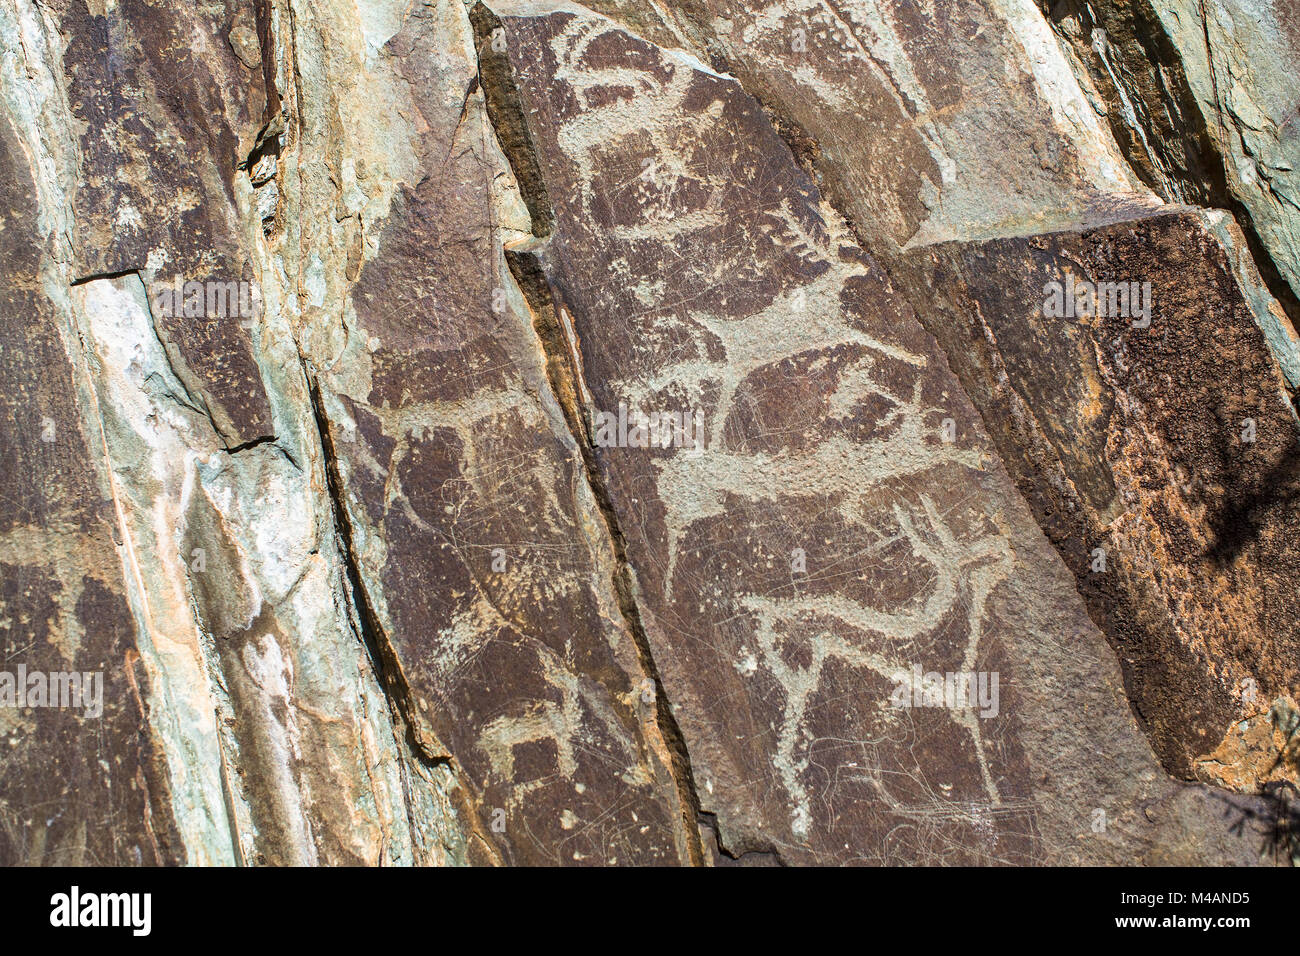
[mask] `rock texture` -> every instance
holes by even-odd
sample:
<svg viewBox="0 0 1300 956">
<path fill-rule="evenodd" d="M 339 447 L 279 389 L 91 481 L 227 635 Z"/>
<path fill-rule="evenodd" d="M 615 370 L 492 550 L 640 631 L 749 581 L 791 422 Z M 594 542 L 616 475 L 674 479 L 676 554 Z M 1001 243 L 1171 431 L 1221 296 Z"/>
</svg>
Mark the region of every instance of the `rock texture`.
<svg viewBox="0 0 1300 956">
<path fill-rule="evenodd" d="M 1300 684 L 1297 416 L 1295 100 L 1286 72 L 1300 34 L 1281 3 L 782 0 L 761 6 L 724 0 L 221 1 L 196 7 L 162 0 L 0 0 L 0 405 L 7 492 L 0 506 L 0 860 L 7 864 L 427 865 L 1244 864 L 1293 862 Z M 102 705 L 5 695 L 6 673 L 101 676 Z"/>
<path fill-rule="evenodd" d="M 1221 237 L 1222 213 L 1168 212 L 1149 218 L 1049 235 L 935 246 L 911 256 L 906 269 L 912 287 L 939 290 L 928 305 L 932 324 L 998 437 L 1003 454 L 1120 656 L 1132 700 L 1167 768 L 1184 777 L 1240 714 L 1296 685 L 1300 648 L 1288 570 L 1297 559 L 1293 479 L 1299 435 L 1284 377 L 1262 329 L 1250 307 L 1250 290 L 1239 284 Z M 1111 314 L 1070 320 L 1043 316 L 1043 289 L 1050 283 L 1101 282 L 1114 275 L 1151 286 L 1150 320 Z"/>
<path fill-rule="evenodd" d="M 1300 158 L 1300 95 L 1292 79 L 1294 61 L 1300 49 L 1300 13 L 1287 0 L 1142 0 L 1080 4 L 1071 0 L 1039 1 L 1072 53 L 1097 111 L 1105 116 L 1138 175 L 1168 201 L 1220 206 L 1233 210 L 1257 244 L 1261 266 L 1295 317 L 1295 294 L 1300 287 L 1300 243 L 1294 216 L 1300 207 L 1300 180 L 1295 169 Z"/>
</svg>

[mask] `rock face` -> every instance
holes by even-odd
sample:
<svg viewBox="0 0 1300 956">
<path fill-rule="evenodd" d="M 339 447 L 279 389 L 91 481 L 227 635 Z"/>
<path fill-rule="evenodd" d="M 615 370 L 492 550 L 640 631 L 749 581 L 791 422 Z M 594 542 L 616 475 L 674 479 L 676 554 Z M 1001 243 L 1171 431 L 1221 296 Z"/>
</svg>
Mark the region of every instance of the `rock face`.
<svg viewBox="0 0 1300 956">
<path fill-rule="evenodd" d="M 1300 755 L 1300 645 L 1297 415 L 1295 112 L 1286 66 L 1300 35 L 1280 3 L 895 2 L 564 0 L 214 3 L 0 0 L 1 447 L 10 483 L 0 509 L 0 861 L 9 864 L 1241 864 L 1290 862 Z"/>
<path fill-rule="evenodd" d="M 1221 237 L 1223 214 L 1182 210 L 1099 227 L 1046 235 L 934 246 L 911 256 L 906 269 L 912 287 L 942 290 L 928 306 L 934 328 L 993 429 L 1005 459 L 1078 582 L 1080 592 L 1119 653 L 1131 697 L 1166 768 L 1184 777 L 1240 714 L 1296 685 L 1300 652 L 1297 609 L 1286 581 L 1297 555 L 1294 507 L 1297 423 L 1284 378 L 1261 326 L 1277 320 L 1252 314 L 1249 289 L 1239 283 Z M 1127 286 L 1102 293 L 1089 316 L 1062 317 L 1055 300 L 1069 312 L 1064 290 L 1097 287 L 1120 275 Z"/>
<path fill-rule="evenodd" d="M 1105 116 L 1138 175 L 1167 200 L 1231 208 L 1260 248 L 1260 267 L 1273 281 L 1274 294 L 1284 297 L 1294 317 L 1295 293 L 1300 289 L 1300 238 L 1294 217 L 1300 200 L 1300 93 L 1294 85 L 1292 67 L 1300 50 L 1300 12 L 1285 0 L 1144 0 L 1079 4 L 1073 0 L 1039 1 L 1075 57 L 1098 112 Z"/>
</svg>

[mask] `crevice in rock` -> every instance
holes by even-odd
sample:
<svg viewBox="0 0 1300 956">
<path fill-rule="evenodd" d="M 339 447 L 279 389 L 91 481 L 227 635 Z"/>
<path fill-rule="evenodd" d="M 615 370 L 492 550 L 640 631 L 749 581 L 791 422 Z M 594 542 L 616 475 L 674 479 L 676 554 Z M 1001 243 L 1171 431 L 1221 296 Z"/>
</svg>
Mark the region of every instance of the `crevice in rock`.
<svg viewBox="0 0 1300 956">
<path fill-rule="evenodd" d="M 713 835 L 713 842 L 719 855 L 734 863 L 745 865 L 773 866 L 786 867 L 787 864 L 778 851 L 773 848 L 745 850 L 738 853 L 728 848 L 724 843 L 721 830 L 716 813 L 701 810 L 696 817 L 701 829 L 706 829 Z"/>
<path fill-rule="evenodd" d="M 622 616 L 635 645 L 642 672 L 654 685 L 657 723 L 671 761 L 690 864 L 701 866 L 705 861 L 698 823 L 702 811 L 688 750 L 675 717 L 653 655 L 636 598 L 636 588 L 627 554 L 626 542 L 600 469 L 578 395 L 580 387 L 572 355 L 577 343 L 570 342 L 559 317 L 564 306 L 556 301 L 542 262 L 539 248 L 506 251 L 507 262 L 527 301 L 541 349 L 546 358 L 547 378 L 580 452 L 587 483 L 598 506 L 614 554 L 615 564 L 612 582 Z"/>
<path fill-rule="evenodd" d="M 484 834 L 479 812 L 478 795 L 469 784 L 451 752 L 420 724 L 413 693 L 399 659 L 372 604 L 362 575 L 354 541 L 353 528 L 343 489 L 342 475 L 319 383 L 308 371 L 305 360 L 300 358 L 308 388 L 325 471 L 332 520 L 346 584 L 343 595 L 352 626 L 364 644 L 376 681 L 384 691 L 395 736 L 402 740 L 419 765 L 407 767 L 402 760 L 402 798 L 408 821 L 413 831 L 421 824 L 414 814 L 413 774 L 426 775 L 440 768 L 451 773 L 464 797 L 455 803 L 466 824 L 466 837 L 476 839 L 483 848 L 483 859 L 496 866 L 504 863 L 492 841 Z"/>
<path fill-rule="evenodd" d="M 266 435 L 257 437 L 233 446 L 228 446 L 223 449 L 227 454 L 233 455 L 252 448 L 275 442 L 279 439 L 274 435 Z"/>
<path fill-rule="evenodd" d="M 450 827 L 467 842 L 483 830 L 474 803 L 476 799 L 452 753 L 419 717 L 415 695 L 391 639 L 377 611 L 363 572 L 352 514 L 348 506 L 339 453 L 319 376 L 297 341 L 298 358 L 313 417 L 302 442 L 308 449 L 313 444 L 312 425 L 325 477 L 325 495 L 339 567 L 329 586 L 341 608 L 344 625 L 364 647 L 367 660 L 362 666 L 361 692 L 364 715 L 391 743 L 398 787 L 392 791 L 379 784 L 382 766 L 364 762 L 374 800 L 387 803 L 393 817 L 381 825 L 380 867 L 405 853 L 395 824 L 404 817 L 412 863 L 420 866 L 441 858 L 430 847 L 443 839 L 444 827 Z M 310 29 L 310 20 L 299 23 L 294 0 L 255 0 L 268 97 L 264 123 L 252 150 L 238 166 L 247 174 L 256 196 L 278 191 L 286 170 L 301 166 L 300 147 L 304 137 L 304 105 L 300 98 L 307 92 L 299 56 L 300 29 Z M 297 189 L 277 196 L 271 218 L 261 215 L 264 236 L 272 248 L 287 238 L 280 227 L 308 204 L 306 182 L 299 169 Z M 276 61 L 284 63 L 285 91 L 275 90 Z M 279 11 L 281 37 L 272 28 L 272 13 Z M 314 478 L 304 475 L 316 496 L 321 492 Z M 301 281 L 303 250 L 299 241 L 298 277 Z M 500 864 L 500 859 L 487 852 L 486 862 Z M 453 841 L 443 846 L 454 858 Z M 376 685 L 383 697 L 378 699 L 370 688 Z"/>
<path fill-rule="evenodd" d="M 187 381 L 188 376 L 183 368 L 179 365 L 171 347 L 162 333 L 153 308 L 154 304 L 149 295 L 149 289 L 144 287 L 144 299 L 151 329 L 158 343 L 169 372 L 184 392 L 185 398 L 180 404 L 206 419 L 216 438 L 224 450 L 232 453 L 262 442 L 264 438 L 255 438 L 233 448 L 228 444 L 225 433 L 219 426 L 199 383 Z M 123 275 L 135 275 L 144 286 L 143 276 L 135 269 Z"/>
<path fill-rule="evenodd" d="M 280 98 L 276 81 L 275 41 L 273 25 L 273 0 L 256 0 L 255 7 L 256 27 L 261 57 L 261 63 L 266 100 L 263 119 L 268 125 L 281 110 Z"/>
<path fill-rule="evenodd" d="M 487 113 L 503 152 L 514 171 L 525 204 L 531 217 L 534 236 L 543 237 L 550 235 L 554 226 L 553 210 L 514 78 L 508 54 L 503 47 L 504 33 L 499 18 L 480 1 L 468 13 L 473 28 L 478 64 L 478 81 L 484 93 Z"/>
<path fill-rule="evenodd" d="M 350 515 L 344 495 L 341 475 L 328 417 L 324 409 L 319 383 L 309 375 L 304 362 L 303 372 L 309 387 L 312 408 L 322 454 L 334 529 L 346 579 L 350 614 L 354 619 L 354 625 L 365 646 L 376 677 L 388 698 L 395 721 L 404 725 L 405 736 L 412 752 L 428 767 L 451 766 L 453 760 L 447 750 L 421 730 L 412 692 L 395 651 L 372 604 L 361 573 Z"/>
<path fill-rule="evenodd" d="M 128 276 L 138 276 L 139 272 L 138 269 L 121 269 L 121 272 L 96 272 L 80 278 L 76 278 L 68 284 L 71 290 L 80 285 L 89 285 L 93 282 L 98 282 L 102 280 L 114 280 L 114 278 L 125 278 Z"/>
<path fill-rule="evenodd" d="M 274 24 L 274 0 L 255 0 L 256 23 L 265 99 L 261 126 L 252 147 L 235 168 L 247 174 L 254 191 L 256 208 L 264 236 L 271 238 L 283 224 L 283 212 L 280 191 L 280 158 L 285 144 L 286 118 L 276 79 L 278 54 Z M 292 22 L 292 5 L 287 9 Z"/>
<path fill-rule="evenodd" d="M 704 866 L 705 860 L 698 824 L 700 805 L 689 754 L 656 665 L 638 606 L 624 537 L 601 474 L 578 394 L 583 386 L 576 347 L 562 327 L 559 313 L 540 257 L 541 242 L 530 249 L 506 249 L 506 260 L 525 297 L 546 363 L 547 379 L 581 455 L 586 481 L 598 506 L 614 553 L 615 567 L 612 583 L 622 616 L 633 639 L 643 674 L 655 687 L 656 722 L 669 754 L 688 859 L 693 866 Z M 554 231 L 554 214 L 507 52 L 501 48 L 504 37 L 499 19 L 480 1 L 469 11 L 478 59 L 478 84 L 484 92 L 487 115 L 502 151 L 513 172 L 531 218 L 533 235 L 542 240 Z"/>
<path fill-rule="evenodd" d="M 135 269 L 128 269 L 118 271 L 92 274 L 79 278 L 71 280 L 68 287 L 76 287 L 103 280 L 114 280 L 131 276 L 138 276 L 139 272 Z"/>
<path fill-rule="evenodd" d="M 795 163 L 818 187 L 819 192 L 825 193 L 825 182 L 820 167 L 823 156 L 822 148 L 816 139 L 800 124 L 777 107 L 768 96 L 746 90 L 732 64 L 720 47 L 709 46 L 709 59 L 711 68 L 732 77 L 745 95 L 757 103 L 773 130 L 788 148 Z"/>
<path fill-rule="evenodd" d="M 278 162 L 281 152 L 280 137 L 285 133 L 285 124 L 282 114 L 277 114 L 260 129 L 254 145 L 243 161 L 238 164 L 237 168 L 248 173 L 254 187 L 260 187 L 270 181 L 274 176 L 259 171 L 258 166 L 264 158 L 270 157 Z"/>
</svg>

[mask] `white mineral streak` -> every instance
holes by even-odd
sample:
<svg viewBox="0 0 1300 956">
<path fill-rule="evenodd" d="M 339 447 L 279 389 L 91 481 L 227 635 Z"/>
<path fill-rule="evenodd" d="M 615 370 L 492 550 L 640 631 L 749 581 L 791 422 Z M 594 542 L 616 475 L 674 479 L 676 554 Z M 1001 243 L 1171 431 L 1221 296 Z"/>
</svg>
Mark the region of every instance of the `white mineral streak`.
<svg viewBox="0 0 1300 956">
<path fill-rule="evenodd" d="M 74 367 L 81 373 L 77 384 L 92 450 L 100 454 L 101 477 L 111 498 L 122 535 L 119 551 L 130 604 L 138 625 L 138 642 L 154 693 L 154 728 L 168 761 L 176 822 L 193 863 L 234 863 L 219 770 L 215 716 L 194 621 L 190 618 L 180 554 L 172 543 L 180 511 L 179 501 L 160 501 L 137 523 L 143 542 L 132 535 L 132 511 L 123 482 L 137 477 L 119 472 L 111 458 L 105 411 L 136 427 L 141 451 L 159 469 L 161 456 L 189 451 L 171 444 L 162 424 L 149 423 L 148 399 L 140 394 L 149 361 L 159 356 L 142 354 L 156 341 L 142 316 L 143 290 L 138 279 L 94 282 L 70 291 L 71 188 L 79 161 L 66 96 L 56 30 L 36 4 L 16 0 L 0 5 L 0 34 L 4 36 L 3 83 L 5 106 L 17 117 L 37 187 L 38 229 L 50 239 L 51 252 L 41 264 L 45 291 L 61 312 L 63 342 Z M 97 330 L 111 342 L 103 357 L 86 355 L 82 342 Z M 91 377 L 106 367 L 116 387 L 114 394 L 102 395 Z M 87 300 L 95 302 L 97 329 L 85 328 L 81 322 Z M 121 401 L 119 408 L 107 409 L 101 404 Z M 177 483 L 172 490 L 178 496 L 184 483 Z"/>
</svg>

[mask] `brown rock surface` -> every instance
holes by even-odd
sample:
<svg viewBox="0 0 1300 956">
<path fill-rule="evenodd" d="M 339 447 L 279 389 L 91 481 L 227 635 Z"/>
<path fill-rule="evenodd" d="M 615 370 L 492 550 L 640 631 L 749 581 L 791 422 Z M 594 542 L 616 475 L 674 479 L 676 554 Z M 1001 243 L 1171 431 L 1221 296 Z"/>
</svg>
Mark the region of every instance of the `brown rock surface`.
<svg viewBox="0 0 1300 956">
<path fill-rule="evenodd" d="M 365 615 L 399 670 L 407 717 L 427 757 L 455 756 L 471 796 L 465 812 L 487 855 L 512 863 L 687 862 L 695 842 L 682 816 L 652 692 L 614 589 L 613 554 L 574 443 L 548 387 L 536 337 L 502 256 L 502 229 L 528 222 L 504 222 L 498 180 L 510 177 L 484 113 L 469 19 L 463 16 L 414 16 L 388 41 L 393 83 L 409 97 L 423 133 L 410 143 L 414 168 L 395 188 L 390 209 L 374 240 L 379 249 L 356 275 L 345 350 L 319 385 L 329 451 L 336 459 L 348 538 L 357 564 Z"/>
<path fill-rule="evenodd" d="M 149 680 L 141 661 L 121 567 L 114 551 L 113 509 L 104 477 L 97 467 L 103 437 L 85 428 L 76 414 L 79 369 L 68 359 L 59 314 L 40 285 L 41 243 L 34 224 L 38 211 L 37 186 L 26 163 L 21 133 L 7 116 L 0 126 L 0 254 L 6 267 L 0 281 L 0 405 L 0 437 L 7 487 L 0 499 L 0 656 L 15 681 L 26 673 L 98 675 L 98 706 L 94 705 L 93 681 L 83 710 L 7 706 L 0 710 L 3 756 L 0 766 L 0 859 L 7 864 L 168 864 L 183 859 L 184 849 L 172 819 L 166 772 L 148 724 Z M 26 700 L 27 680 L 18 683 Z"/>
<path fill-rule="evenodd" d="M 1210 218 L 1186 209 L 1148 218 L 1073 232 L 937 246 L 915 252 L 900 273 L 911 288 L 935 290 L 927 305 L 928 327 L 936 331 L 958 373 L 984 412 L 1001 452 L 1119 655 L 1131 699 L 1167 769 L 1184 778 L 1255 696 L 1293 693 L 1300 675 L 1299 619 L 1288 581 L 1300 555 L 1294 505 L 1297 425 L 1286 384 Z M 1049 286 L 1117 280 L 1149 287 L 1150 316 L 1120 315 L 1101 302 L 1101 315 L 1045 316 Z"/>
<path fill-rule="evenodd" d="M 977 862 L 1086 858 L 1097 850 L 1052 836 L 1070 811 L 1058 786 L 1035 788 L 1035 780 L 1067 777 L 1068 752 L 1038 750 L 1033 712 L 1058 705 L 1028 661 L 1055 654 L 1058 680 L 1086 682 L 1084 711 L 1103 721 L 1118 695 L 1088 663 L 1106 649 L 1069 589 L 989 447 L 973 409 L 905 302 L 854 243 L 741 87 L 684 57 L 664 54 L 605 20 L 563 7 L 545 16 L 502 4 L 502 22 L 537 160 L 556 214 L 549 242 L 527 253 L 549 285 L 532 303 L 570 336 L 566 359 L 582 402 L 570 413 L 594 448 L 593 463 L 635 575 L 638 603 L 652 652 L 690 753 L 700 811 L 717 817 L 717 837 L 732 855 L 761 850 L 792 862 L 935 860 Z M 921 670 L 997 672 L 1012 704 L 988 721 L 969 711 L 916 714 L 889 708 L 895 674 Z M 620 408 L 699 410 L 705 423 L 705 450 L 600 448 L 597 414 Z M 1107 739 L 1114 759 L 1134 769 L 1141 744 L 1131 723 L 1112 716 L 1109 736 L 1081 721 L 1080 739 Z M 1071 796 L 1104 804 L 1109 781 Z"/>
</svg>

